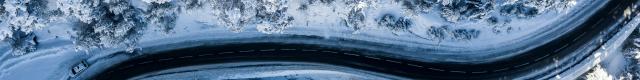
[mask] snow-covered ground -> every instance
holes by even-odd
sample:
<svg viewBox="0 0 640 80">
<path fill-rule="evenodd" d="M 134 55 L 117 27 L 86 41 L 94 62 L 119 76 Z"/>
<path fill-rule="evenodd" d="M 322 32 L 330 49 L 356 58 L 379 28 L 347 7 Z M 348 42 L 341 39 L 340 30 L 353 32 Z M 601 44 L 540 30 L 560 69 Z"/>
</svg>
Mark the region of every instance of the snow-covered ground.
<svg viewBox="0 0 640 80">
<path fill-rule="evenodd" d="M 241 62 L 239 63 L 230 63 L 209 65 L 205 65 L 191 66 L 171 69 L 144 74 L 131 79 L 140 80 L 155 80 L 178 79 L 213 79 L 217 80 L 224 79 L 266 79 L 273 80 L 271 79 L 280 80 L 298 79 L 311 80 L 319 79 L 326 80 L 350 80 L 354 79 L 359 80 L 381 80 L 404 79 L 402 78 L 385 74 L 374 73 L 360 70 L 336 66 L 323 64 L 314 63 L 294 62 Z M 217 76 L 210 76 L 215 75 Z"/>
<path fill-rule="evenodd" d="M 223 39 L 252 36 L 257 37 L 291 35 L 320 36 L 327 38 L 358 40 L 386 44 L 401 45 L 404 50 L 424 53 L 399 54 L 417 60 L 430 61 L 437 61 L 442 59 L 430 58 L 426 55 L 443 56 L 457 56 L 443 61 L 466 62 L 487 62 L 500 58 L 504 58 L 516 54 L 497 54 L 501 53 L 518 53 L 525 50 L 512 51 L 517 48 L 528 47 L 534 47 L 540 43 L 555 37 L 547 35 L 560 34 L 574 28 L 570 26 L 564 27 L 557 27 L 567 25 L 567 21 L 580 23 L 582 16 L 588 16 L 590 11 L 598 8 L 607 1 L 577 0 L 541 0 L 537 1 L 521 0 L 482 0 L 478 1 L 436 0 L 313 0 L 291 1 L 265 0 L 208 0 L 190 1 L 168 0 L 109 0 L 105 1 L 93 0 L 50 0 L 38 1 L 6 0 L 2 7 L 5 20 L 1 23 L 6 27 L 0 27 L 2 43 L 12 48 L 8 53 L 20 55 L 36 51 L 38 46 L 50 46 L 48 45 L 38 45 L 38 42 L 53 41 L 59 40 L 72 42 L 76 50 L 84 51 L 126 47 L 127 52 L 140 49 L 141 42 L 163 40 L 183 35 L 198 35 L 193 37 L 219 37 Z"/>
<path fill-rule="evenodd" d="M 546 35 L 559 34 L 554 32 L 573 28 L 556 26 L 568 21 L 582 21 L 578 19 L 589 14 L 589 10 L 594 10 L 607 1 L 603 0 L 487 0 L 469 1 L 447 0 L 137 0 L 0 0 L 0 66 L 0 79 L 36 78 L 41 79 L 65 79 L 66 77 L 46 73 L 50 72 L 64 74 L 68 73 L 67 68 L 84 59 L 97 60 L 118 51 L 146 51 L 142 48 L 146 47 L 201 40 L 220 40 L 240 38 L 252 38 L 293 35 L 320 36 L 329 39 L 348 39 L 373 42 L 383 44 L 391 44 L 400 45 L 408 51 L 420 52 L 425 49 L 437 51 L 430 53 L 407 53 L 399 55 L 409 56 L 413 59 L 428 61 L 441 59 L 431 55 L 457 56 L 441 61 L 454 61 L 465 62 L 483 60 L 473 56 L 489 56 L 477 53 L 500 53 L 495 51 L 507 50 L 519 47 L 530 46 L 540 39 L 549 39 Z M 42 71 L 41 75 L 25 77 L 36 71 Z M 40 67 L 32 69 L 28 66 L 54 66 L 52 67 Z M 60 70 L 51 70 L 56 68 L 64 68 Z"/>
<path fill-rule="evenodd" d="M 583 79 L 596 80 L 633 80 L 640 79 L 640 28 L 635 28 L 631 34 L 626 38 L 622 39 L 621 44 L 615 46 L 610 48 L 608 52 L 604 53 L 603 57 L 599 58 L 602 60 L 597 61 L 594 67 L 588 71 L 588 73 L 583 74 L 582 77 Z"/>
</svg>

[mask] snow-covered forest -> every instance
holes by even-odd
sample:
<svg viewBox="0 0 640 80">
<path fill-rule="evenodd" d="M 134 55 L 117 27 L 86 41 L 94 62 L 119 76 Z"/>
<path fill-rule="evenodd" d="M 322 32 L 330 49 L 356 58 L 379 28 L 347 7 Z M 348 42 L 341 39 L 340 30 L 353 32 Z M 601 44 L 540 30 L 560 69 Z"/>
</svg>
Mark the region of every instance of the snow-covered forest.
<svg viewBox="0 0 640 80">
<path fill-rule="evenodd" d="M 544 13 L 557 14 L 567 13 L 579 1 L 569 0 L 507 0 L 503 1 L 483 0 L 397 0 L 393 1 L 375 0 L 314 0 L 292 1 L 268 0 L 198 0 L 194 1 L 164 0 L 36 0 L 2 0 L 0 8 L 0 41 L 13 45 L 13 53 L 17 55 L 24 54 L 36 50 L 38 35 L 33 35 L 34 31 L 38 31 L 44 28 L 55 28 L 60 26 L 50 26 L 57 24 L 70 24 L 72 31 L 68 35 L 79 51 L 94 48 L 129 47 L 133 50 L 141 36 L 145 34 L 145 30 L 159 31 L 171 35 L 176 26 L 176 21 L 180 14 L 189 13 L 199 10 L 204 10 L 212 21 L 206 22 L 218 26 L 222 26 L 235 33 L 241 33 L 247 29 L 253 29 L 266 34 L 286 34 L 288 28 L 307 26 L 318 26 L 345 27 L 347 31 L 355 35 L 371 33 L 380 35 L 380 32 L 369 32 L 376 31 L 390 32 L 391 36 L 407 36 L 422 39 L 439 43 L 444 42 L 468 42 L 478 38 L 482 40 L 511 34 L 528 34 L 526 33 L 512 33 L 516 31 L 531 31 L 526 29 L 537 29 L 533 27 L 518 26 L 519 22 L 531 19 L 535 20 L 540 14 L 544 17 L 554 17 L 543 15 Z M 326 19 L 317 19 L 322 17 Z"/>
</svg>

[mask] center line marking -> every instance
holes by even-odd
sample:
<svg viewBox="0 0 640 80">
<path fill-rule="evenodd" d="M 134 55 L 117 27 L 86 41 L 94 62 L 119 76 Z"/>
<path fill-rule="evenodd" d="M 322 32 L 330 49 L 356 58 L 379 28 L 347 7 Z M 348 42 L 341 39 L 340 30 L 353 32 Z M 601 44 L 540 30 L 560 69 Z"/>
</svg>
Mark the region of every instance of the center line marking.
<svg viewBox="0 0 640 80">
<path fill-rule="evenodd" d="M 162 61 L 171 60 L 175 58 L 165 58 L 163 59 L 159 59 L 159 61 Z"/>
<path fill-rule="evenodd" d="M 458 73 L 467 73 L 464 71 L 451 71 L 449 72 Z"/>
<path fill-rule="evenodd" d="M 181 56 L 183 57 L 178 57 L 181 58 L 190 58 L 194 56 Z"/>
<path fill-rule="evenodd" d="M 254 52 L 256 50 L 247 50 L 245 51 L 238 51 L 242 53 L 250 52 Z"/>
<path fill-rule="evenodd" d="M 144 64 L 154 62 L 152 61 L 144 61 L 146 62 L 137 63 L 140 64 Z"/>
<path fill-rule="evenodd" d="M 575 41 L 576 41 L 582 37 L 586 32 L 581 33 L 578 37 L 577 37 L 572 40 Z"/>
<path fill-rule="evenodd" d="M 443 71 L 445 70 L 434 68 L 429 68 L 427 69 L 438 71 Z"/>
<path fill-rule="evenodd" d="M 329 51 L 322 51 L 320 52 L 331 53 L 337 53 L 339 52 Z"/>
<path fill-rule="evenodd" d="M 514 67 L 518 68 L 516 67 L 521 67 L 530 63 L 527 63 L 529 62 L 522 64 L 514 66 Z"/>
<path fill-rule="evenodd" d="M 360 56 L 360 55 L 348 53 L 342 53 L 346 55 L 356 56 Z"/>
<path fill-rule="evenodd" d="M 400 65 L 401 62 L 390 60 L 384 60 L 386 61 L 394 63 L 399 63 Z"/>
<path fill-rule="evenodd" d="M 592 29 L 597 27 L 602 21 L 603 20 L 605 19 L 599 19 L 596 24 L 595 24 L 592 26 L 591 27 Z"/>
<path fill-rule="evenodd" d="M 304 49 L 301 51 L 316 51 L 318 50 L 314 50 Z"/>
<path fill-rule="evenodd" d="M 505 71 L 503 70 L 508 70 L 510 68 L 501 68 L 503 69 L 494 70 L 494 72 Z"/>
<path fill-rule="evenodd" d="M 297 49 L 281 49 L 279 50 L 288 51 L 292 51 Z"/>
<path fill-rule="evenodd" d="M 568 44 L 565 44 L 565 45 L 555 50 L 554 49 L 554 53 L 556 53 L 564 48 L 568 46 Z"/>
<path fill-rule="evenodd" d="M 221 52 L 219 53 L 217 54 L 226 54 L 235 53 L 233 52 Z"/>
<path fill-rule="evenodd" d="M 275 49 L 266 49 L 262 50 L 259 50 L 264 52 L 269 51 L 275 51 Z"/>
<path fill-rule="evenodd" d="M 475 74 L 480 73 L 486 73 L 488 71 L 481 71 L 477 72 L 470 72 L 473 73 L 477 73 Z"/>
<path fill-rule="evenodd" d="M 423 66 L 421 66 L 413 64 L 408 64 L 406 65 L 417 67 L 423 68 Z"/>
<path fill-rule="evenodd" d="M 374 57 L 366 56 L 364 57 L 374 59 L 378 60 L 382 60 L 382 59 Z"/>
<path fill-rule="evenodd" d="M 546 54 L 545 56 L 541 57 L 538 58 L 533 61 L 537 61 L 541 60 L 546 57 L 550 55 L 551 54 Z"/>
<path fill-rule="evenodd" d="M 199 55 L 197 56 L 205 56 L 214 55 L 212 54 L 201 54 Z"/>
</svg>

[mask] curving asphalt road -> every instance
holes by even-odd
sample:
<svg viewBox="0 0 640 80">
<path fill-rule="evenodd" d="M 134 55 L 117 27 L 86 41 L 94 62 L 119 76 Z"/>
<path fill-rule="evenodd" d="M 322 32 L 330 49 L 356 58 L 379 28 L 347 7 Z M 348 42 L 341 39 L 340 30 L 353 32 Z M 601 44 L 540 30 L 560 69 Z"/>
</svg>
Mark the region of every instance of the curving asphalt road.
<svg viewBox="0 0 640 80">
<path fill-rule="evenodd" d="M 259 43 L 233 44 L 217 46 L 203 46 L 191 48 L 169 51 L 151 55 L 145 55 L 129 60 L 106 69 L 103 73 L 93 76 L 93 79 L 106 80 L 114 80 L 125 79 L 148 72 L 184 66 L 204 64 L 235 62 L 252 61 L 302 61 L 326 63 L 397 75 L 410 78 L 427 79 L 490 79 L 505 78 L 505 75 L 525 75 L 548 66 L 555 66 L 554 71 L 542 71 L 549 72 L 531 78 L 540 79 L 545 79 L 544 75 L 551 75 L 556 74 L 574 66 L 592 54 L 597 48 L 605 43 L 633 16 L 625 16 L 624 10 L 634 6 L 637 0 L 613 0 L 608 3 L 593 16 L 589 17 L 587 21 L 572 31 L 548 43 L 520 55 L 496 62 L 479 64 L 461 64 L 439 63 L 427 63 L 382 56 L 372 55 L 364 55 L 368 53 L 384 53 L 370 50 L 342 48 L 328 46 L 299 44 L 273 43 Z M 570 59 L 567 61 L 561 62 L 557 62 L 558 59 Z M 548 65 L 552 63 L 559 63 L 563 65 Z M 637 14 L 637 12 L 632 12 L 631 15 Z M 317 37 L 307 37 L 310 38 L 319 38 Z"/>
</svg>

